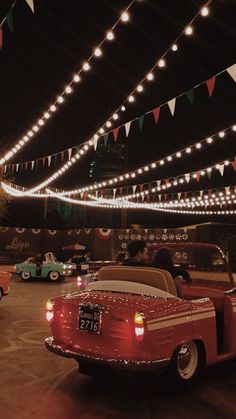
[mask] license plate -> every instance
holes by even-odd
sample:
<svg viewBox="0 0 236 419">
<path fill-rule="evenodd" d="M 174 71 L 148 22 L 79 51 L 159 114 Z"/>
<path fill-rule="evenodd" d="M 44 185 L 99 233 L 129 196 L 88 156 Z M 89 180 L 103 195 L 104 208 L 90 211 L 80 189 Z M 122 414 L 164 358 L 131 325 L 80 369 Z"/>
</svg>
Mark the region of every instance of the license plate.
<svg viewBox="0 0 236 419">
<path fill-rule="evenodd" d="M 100 334 L 101 332 L 101 325 L 102 313 L 101 308 L 97 305 L 91 305 L 87 306 L 81 305 L 79 311 L 78 326 L 78 330 L 96 334 Z"/>
<path fill-rule="evenodd" d="M 89 265 L 87 264 L 82 264 L 81 266 L 81 270 L 88 270 L 89 269 Z"/>
</svg>

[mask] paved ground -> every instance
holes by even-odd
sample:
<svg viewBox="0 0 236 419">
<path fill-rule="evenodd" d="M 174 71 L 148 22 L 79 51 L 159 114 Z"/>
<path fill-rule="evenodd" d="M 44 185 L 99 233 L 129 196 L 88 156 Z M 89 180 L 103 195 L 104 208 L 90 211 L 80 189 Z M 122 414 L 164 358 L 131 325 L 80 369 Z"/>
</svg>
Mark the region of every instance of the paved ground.
<svg viewBox="0 0 236 419">
<path fill-rule="evenodd" d="M 44 338 L 50 335 L 50 331 L 45 319 L 44 307 L 48 298 L 54 296 L 62 294 L 76 288 L 76 280 L 71 278 L 59 283 L 52 283 L 40 281 L 23 282 L 18 277 L 14 277 L 11 284 L 11 290 L 9 296 L 3 299 L 0 304 L 0 419 L 23 419 L 27 418 L 46 419 L 75 419 L 116 418 L 181 419 L 214 419 L 218 417 L 222 419 L 236 418 L 236 361 L 207 370 L 199 381 L 186 389 L 178 389 L 164 386 L 161 378 L 143 380 L 130 376 L 111 377 L 107 379 L 94 379 L 78 374 L 77 363 L 50 353 L 44 348 Z"/>
</svg>

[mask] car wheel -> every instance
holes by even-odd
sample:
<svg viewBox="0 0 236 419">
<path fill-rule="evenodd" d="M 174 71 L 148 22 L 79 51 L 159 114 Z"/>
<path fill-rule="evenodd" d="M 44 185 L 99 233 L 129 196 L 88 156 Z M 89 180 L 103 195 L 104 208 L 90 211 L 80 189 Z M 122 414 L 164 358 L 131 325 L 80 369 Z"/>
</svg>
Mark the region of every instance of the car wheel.
<svg viewBox="0 0 236 419">
<path fill-rule="evenodd" d="M 27 280 L 31 278 L 31 276 L 30 272 L 24 271 L 22 272 L 21 273 L 21 277 L 23 280 Z"/>
<path fill-rule="evenodd" d="M 50 280 L 55 281 L 59 280 L 60 276 L 58 272 L 56 271 L 51 271 L 49 274 L 49 278 Z"/>
<path fill-rule="evenodd" d="M 171 370 L 178 382 L 184 383 L 192 381 L 198 375 L 201 365 L 201 360 L 199 350 L 197 344 L 193 341 L 183 344 L 178 347 L 174 353 L 172 360 L 171 366 Z"/>
</svg>

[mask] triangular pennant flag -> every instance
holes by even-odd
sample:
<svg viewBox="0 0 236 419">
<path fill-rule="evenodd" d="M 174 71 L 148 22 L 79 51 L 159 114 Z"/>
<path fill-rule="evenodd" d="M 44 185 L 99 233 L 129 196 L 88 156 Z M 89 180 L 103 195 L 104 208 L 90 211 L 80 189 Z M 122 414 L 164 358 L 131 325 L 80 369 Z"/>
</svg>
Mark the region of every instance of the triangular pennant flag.
<svg viewBox="0 0 236 419">
<path fill-rule="evenodd" d="M 131 121 L 130 121 L 126 123 L 125 126 L 126 137 L 128 137 L 130 129 L 131 123 Z"/>
<path fill-rule="evenodd" d="M 211 197 L 212 193 L 212 189 L 209 189 L 208 192 L 208 196 Z"/>
<path fill-rule="evenodd" d="M 191 105 L 193 105 L 194 91 L 194 89 L 189 89 L 191 90 L 188 90 L 185 94 L 189 101 Z"/>
<path fill-rule="evenodd" d="M 29 161 L 28 163 L 28 161 L 24 163 L 25 169 L 26 171 L 28 167 L 28 165 Z"/>
<path fill-rule="evenodd" d="M 33 0 L 25 0 L 31 9 L 34 14 L 34 4 Z"/>
<path fill-rule="evenodd" d="M 173 117 L 174 115 L 175 110 L 176 98 L 173 98 L 175 99 L 170 99 L 172 100 L 168 101 L 167 105 L 168 104 L 170 111 Z"/>
<path fill-rule="evenodd" d="M 54 166 L 57 162 L 58 154 L 55 154 L 54 157 Z"/>
<path fill-rule="evenodd" d="M 185 173 L 185 178 L 187 183 L 189 183 L 190 179 L 190 175 L 188 172 L 186 175 Z"/>
<path fill-rule="evenodd" d="M 64 159 L 64 151 L 61 151 L 60 153 L 61 157 L 61 161 L 65 160 Z"/>
<path fill-rule="evenodd" d="M 211 177 L 212 171 L 207 171 L 208 178 L 210 179 Z"/>
<path fill-rule="evenodd" d="M 231 160 L 231 164 L 235 171 L 236 171 L 236 160 L 232 161 Z"/>
<path fill-rule="evenodd" d="M 1 26 L 0 31 L 0 49 L 2 49 L 3 43 L 3 30 Z"/>
<path fill-rule="evenodd" d="M 236 64 L 233 65 L 227 69 L 227 71 L 234 81 L 236 82 Z"/>
<path fill-rule="evenodd" d="M 32 161 L 31 162 L 31 170 L 33 170 L 35 162 L 34 160 Z"/>
<path fill-rule="evenodd" d="M 142 130 L 144 119 L 144 115 L 141 115 L 138 119 L 139 126 L 140 130 Z"/>
<path fill-rule="evenodd" d="M 52 156 L 50 155 L 51 156 L 47 156 L 48 162 L 48 166 L 49 168 L 51 164 L 51 160 Z"/>
<path fill-rule="evenodd" d="M 161 200 L 161 194 L 158 194 L 158 198 L 160 202 Z"/>
<path fill-rule="evenodd" d="M 36 160 L 35 163 L 35 168 L 38 169 L 39 165 L 39 160 Z"/>
<path fill-rule="evenodd" d="M 107 132 L 103 137 L 105 147 L 106 145 L 107 147 L 108 139 L 109 134 Z"/>
<path fill-rule="evenodd" d="M 217 167 L 222 177 L 224 174 L 224 166 L 225 168 L 224 164 L 220 164 L 222 165 L 218 165 Z"/>
<path fill-rule="evenodd" d="M 72 154 L 72 148 L 71 148 L 67 150 L 68 152 L 68 158 L 70 161 Z"/>
<path fill-rule="evenodd" d="M 137 186 L 138 185 L 133 185 L 132 187 L 133 191 L 133 195 L 135 193 Z"/>
<path fill-rule="evenodd" d="M 160 107 L 158 107 L 154 109 L 153 108 L 152 112 L 156 125 L 159 119 L 160 111 Z"/>
<path fill-rule="evenodd" d="M 16 166 L 16 172 L 18 172 L 19 168 L 19 163 L 17 163 Z"/>
<path fill-rule="evenodd" d="M 158 180 L 156 181 L 157 187 L 160 187 L 161 181 L 162 180 Z"/>
<path fill-rule="evenodd" d="M 181 192 L 180 191 L 177 195 L 179 200 L 181 197 Z"/>
<path fill-rule="evenodd" d="M 230 188 L 228 185 L 226 188 L 225 186 L 225 191 L 228 196 L 230 193 Z"/>
<path fill-rule="evenodd" d="M 98 140 L 96 137 L 94 138 L 93 139 L 94 150 L 96 151 L 97 147 L 97 144 Z"/>
<path fill-rule="evenodd" d="M 119 129 L 119 127 L 115 128 L 113 131 L 114 140 L 116 143 L 117 140 Z"/>
<path fill-rule="evenodd" d="M 13 32 L 13 13 L 11 8 L 7 15 L 7 23 L 11 32 Z"/>
<path fill-rule="evenodd" d="M 199 194 L 202 199 L 203 194 L 203 190 L 200 190 L 199 193 Z"/>
<path fill-rule="evenodd" d="M 200 180 L 200 176 L 201 176 L 199 171 L 197 172 L 196 173 L 196 179 L 198 183 Z"/>
<path fill-rule="evenodd" d="M 141 184 L 139 185 L 140 187 L 140 191 L 143 191 L 144 185 L 145 184 Z"/>
<path fill-rule="evenodd" d="M 210 79 L 206 81 L 207 86 L 209 95 L 211 97 L 214 90 L 216 77 L 215 76 Z"/>
<path fill-rule="evenodd" d="M 113 198 L 115 198 L 117 189 L 115 188 L 113 188 Z"/>
<path fill-rule="evenodd" d="M 42 159 L 42 163 L 43 167 L 45 167 L 45 163 L 46 159 L 44 156 Z"/>
</svg>

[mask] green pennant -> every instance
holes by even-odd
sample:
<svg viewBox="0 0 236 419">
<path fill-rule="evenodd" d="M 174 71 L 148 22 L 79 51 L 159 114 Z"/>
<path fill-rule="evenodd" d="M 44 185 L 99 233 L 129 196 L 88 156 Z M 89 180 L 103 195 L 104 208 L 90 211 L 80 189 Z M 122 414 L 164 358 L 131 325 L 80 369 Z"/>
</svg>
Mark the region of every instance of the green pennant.
<svg viewBox="0 0 236 419">
<path fill-rule="evenodd" d="M 54 165 L 56 165 L 57 161 L 57 159 L 58 155 L 56 153 L 54 156 Z"/>
<path fill-rule="evenodd" d="M 144 116 L 146 115 L 141 115 L 138 119 L 139 127 L 141 131 L 143 126 L 144 120 Z"/>
<path fill-rule="evenodd" d="M 212 171 L 207 171 L 208 178 L 210 179 L 211 177 Z"/>
<path fill-rule="evenodd" d="M 36 160 L 35 163 L 35 168 L 38 169 L 39 165 L 39 160 Z"/>
<path fill-rule="evenodd" d="M 190 90 L 185 93 L 185 94 L 187 97 L 191 105 L 193 105 L 194 93 L 194 89 L 190 89 Z"/>
<path fill-rule="evenodd" d="M 13 12 L 11 8 L 7 15 L 7 23 L 11 32 L 13 32 Z"/>
<path fill-rule="evenodd" d="M 105 147 L 106 145 L 107 147 L 108 139 L 109 134 L 107 132 L 103 137 Z"/>
</svg>

